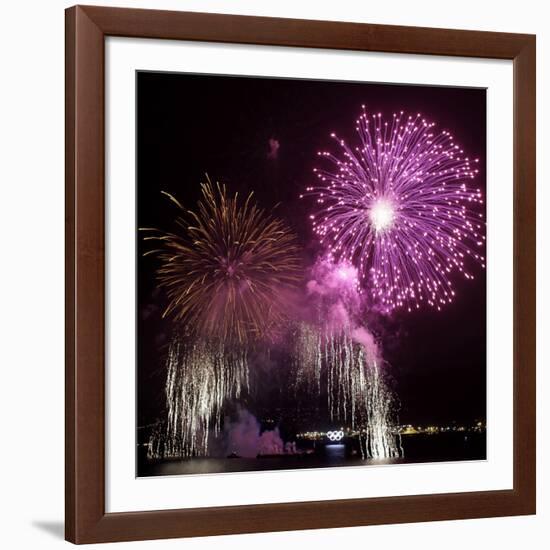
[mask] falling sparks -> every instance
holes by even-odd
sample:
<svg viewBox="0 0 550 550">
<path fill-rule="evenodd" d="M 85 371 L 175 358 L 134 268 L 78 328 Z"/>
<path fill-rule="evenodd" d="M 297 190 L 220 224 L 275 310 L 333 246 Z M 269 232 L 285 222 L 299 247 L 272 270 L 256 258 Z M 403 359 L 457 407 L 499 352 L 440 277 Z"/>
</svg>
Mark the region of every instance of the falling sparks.
<svg viewBox="0 0 550 550">
<path fill-rule="evenodd" d="M 303 391 L 308 396 L 315 395 L 319 395 L 321 391 L 321 375 L 322 361 L 321 342 L 317 331 L 312 327 L 302 323 L 298 328 L 294 335 L 293 365 L 295 380 L 295 389 Z"/>
<path fill-rule="evenodd" d="M 149 446 L 149 458 L 203 456 L 208 453 L 208 443 L 211 432 L 215 434 L 219 433 L 222 421 L 223 407 L 227 400 L 238 398 L 243 390 L 248 388 L 248 364 L 246 351 L 227 350 L 222 344 L 214 345 L 203 342 L 185 345 L 175 337 L 171 344 L 167 360 L 167 378 L 166 383 L 167 419 L 164 430 L 153 434 Z"/>
<path fill-rule="evenodd" d="M 283 222 L 266 213 L 253 202 L 251 193 L 241 205 L 237 196 L 228 196 L 225 186 L 214 186 L 209 182 L 201 184 L 202 198 L 196 211 L 186 211 L 174 197 L 168 195 L 183 214 L 176 219 L 179 233 L 166 233 L 145 229 L 154 233 L 146 239 L 158 242 L 158 249 L 147 252 L 157 255 L 161 264 L 157 271 L 159 284 L 166 290 L 169 302 L 164 314 L 171 314 L 175 322 L 181 322 L 195 335 L 202 338 L 216 338 L 228 344 L 235 343 L 240 345 L 271 336 L 285 322 L 289 309 L 289 295 L 299 279 L 300 261 L 295 237 Z"/>
<path fill-rule="evenodd" d="M 352 429 L 358 432 L 361 451 L 363 458 L 379 459 L 396 458 L 403 456 L 399 436 L 395 430 L 397 423 L 397 409 L 393 393 L 390 389 L 380 367 L 380 359 L 353 338 L 352 330 L 348 327 L 336 332 L 326 328 L 324 330 L 307 324 L 302 324 L 300 328 L 301 335 L 297 341 L 304 347 L 300 354 L 301 368 L 297 373 L 296 383 L 303 387 L 317 388 L 320 396 L 320 369 L 326 370 L 328 405 L 331 420 L 337 420 L 350 423 Z"/>
<path fill-rule="evenodd" d="M 362 284 L 381 311 L 388 313 L 399 308 L 414 309 L 426 304 L 439 310 L 454 300 L 455 293 L 450 275 L 457 271 L 469 280 L 474 278 L 467 265 L 467 258 L 484 267 L 485 224 L 482 211 L 483 199 L 481 190 L 466 186 L 476 177 L 478 159 L 470 160 L 448 131 L 436 132 L 434 125 L 419 114 L 415 116 L 395 113 L 390 121 L 385 121 L 380 113 L 369 115 L 364 108 L 355 124 L 360 143 L 353 148 L 333 134 L 340 147 L 340 155 L 323 152 L 318 154 L 329 163 L 330 169 L 314 169 L 320 184 L 307 188 L 306 194 L 316 197 L 318 211 L 310 216 L 315 234 L 335 260 L 349 262 L 358 267 Z"/>
<path fill-rule="evenodd" d="M 360 445 L 364 458 L 384 459 L 400 457 L 402 453 L 397 436 L 394 432 L 397 423 L 395 401 L 392 393 L 385 381 L 380 369 L 379 358 L 375 357 L 361 345 L 354 341 L 348 328 L 337 334 L 333 333 L 326 335 L 324 350 L 325 361 L 329 370 L 328 377 L 328 388 L 329 408 L 332 418 L 349 420 L 353 429 L 357 429 L 360 434 Z"/>
</svg>

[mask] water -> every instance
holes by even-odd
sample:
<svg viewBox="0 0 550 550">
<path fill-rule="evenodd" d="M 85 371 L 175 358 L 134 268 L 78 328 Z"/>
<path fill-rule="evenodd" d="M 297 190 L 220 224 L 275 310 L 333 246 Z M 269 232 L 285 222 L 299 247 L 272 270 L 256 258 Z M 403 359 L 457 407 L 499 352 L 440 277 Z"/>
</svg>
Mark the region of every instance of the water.
<svg viewBox="0 0 550 550">
<path fill-rule="evenodd" d="M 351 444 L 327 445 L 321 444 L 310 454 L 285 455 L 253 458 L 220 458 L 198 457 L 177 459 L 147 460 L 144 455 L 140 455 L 138 476 L 155 476 L 264 471 L 321 468 L 345 466 L 367 466 L 371 465 L 473 460 L 486 460 L 486 440 L 485 433 L 445 433 L 443 434 L 419 434 L 402 436 L 405 457 L 382 459 L 370 459 L 362 460 L 360 454 Z"/>
</svg>

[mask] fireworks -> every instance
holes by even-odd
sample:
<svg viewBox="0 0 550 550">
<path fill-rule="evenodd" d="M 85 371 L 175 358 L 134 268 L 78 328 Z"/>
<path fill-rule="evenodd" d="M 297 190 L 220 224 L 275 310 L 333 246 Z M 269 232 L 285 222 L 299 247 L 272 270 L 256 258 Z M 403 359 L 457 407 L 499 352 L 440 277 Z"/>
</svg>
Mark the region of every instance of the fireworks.
<svg viewBox="0 0 550 550">
<path fill-rule="evenodd" d="M 201 184 L 202 198 L 196 211 L 186 211 L 174 197 L 168 195 L 183 213 L 175 220 L 182 232 L 174 233 L 163 233 L 149 237 L 159 242 L 159 249 L 150 252 L 158 255 L 161 265 L 158 270 L 158 281 L 165 289 L 170 301 L 163 315 L 172 314 L 176 322 L 183 321 L 188 331 L 203 338 L 221 340 L 227 345 L 234 344 L 244 345 L 260 337 L 269 336 L 285 319 L 289 309 L 288 296 L 299 279 L 300 264 L 295 237 L 282 221 L 273 217 L 258 207 L 252 200 L 252 192 L 241 205 L 237 196 L 228 196 L 225 186 L 214 186 L 209 182 Z"/>
<path fill-rule="evenodd" d="M 319 211 L 311 217 L 314 231 L 336 261 L 348 261 L 358 267 L 363 286 L 368 286 L 369 295 L 384 313 L 399 308 L 419 308 L 423 302 L 438 309 L 454 300 L 455 293 L 450 276 L 456 270 L 469 280 L 474 277 L 465 263 L 468 257 L 485 267 L 483 254 L 485 225 L 482 210 L 483 199 L 480 189 L 470 189 L 467 185 L 479 171 L 475 166 L 478 160 L 470 160 L 448 131 L 436 132 L 433 124 L 419 115 L 394 114 L 390 122 L 384 121 L 380 113 L 369 116 L 364 108 L 356 123 L 359 145 L 353 148 L 338 138 L 341 151 L 339 156 L 326 152 L 318 153 L 331 164 L 331 169 L 314 169 L 321 183 L 307 189 L 307 193 L 316 197 Z"/>
<path fill-rule="evenodd" d="M 317 211 L 310 216 L 315 234 L 323 249 L 312 268 L 307 288 L 307 303 L 299 310 L 290 308 L 303 275 L 297 239 L 282 221 L 256 206 L 251 194 L 243 200 L 229 194 L 224 186 L 201 183 L 201 198 L 195 210 L 186 210 L 174 197 L 165 193 L 177 207 L 176 232 L 154 232 L 148 237 L 159 245 L 148 253 L 158 256 L 157 278 L 169 301 L 163 315 L 171 317 L 177 328 L 168 356 L 166 389 L 167 413 L 162 429 L 152 436 L 149 452 L 151 457 L 207 455 L 210 434 L 220 432 L 225 405 L 248 388 L 249 362 L 261 360 L 261 351 L 276 346 L 283 365 L 289 365 L 295 378 L 295 395 L 326 396 L 329 421 L 346 423 L 358 438 L 363 458 L 385 459 L 404 456 L 396 428 L 398 403 L 389 383 L 388 371 L 372 334 L 364 327 L 367 309 L 388 313 L 401 308 L 410 311 L 426 304 L 439 310 L 454 299 L 453 277 L 456 272 L 472 280 L 472 264 L 484 265 L 485 228 L 482 191 L 469 186 L 478 172 L 476 159 L 470 160 L 448 131 L 436 131 L 433 124 L 419 115 L 394 114 L 390 121 L 379 114 L 368 115 L 364 108 L 355 125 L 360 141 L 353 147 L 338 138 L 340 153 L 319 153 L 329 166 L 315 170 L 320 182 L 306 191 L 316 199 Z M 291 327 L 289 338 L 274 340 L 274 336 Z"/>
<path fill-rule="evenodd" d="M 179 328 L 168 353 L 166 389 L 167 415 L 164 428 L 152 435 L 149 450 L 150 457 L 207 455 L 210 433 L 219 433 L 226 401 L 239 398 L 242 389 L 248 387 L 248 350 L 251 343 L 274 332 L 276 326 L 284 320 L 289 308 L 284 294 L 298 282 L 300 266 L 295 238 L 282 222 L 267 214 L 253 203 L 251 195 L 240 205 L 237 196 L 229 197 L 224 186 L 213 186 L 209 181 L 201 185 L 202 197 L 196 211 L 186 211 L 174 197 L 167 195 L 177 206 L 182 214 L 176 218 L 179 233 L 161 233 L 155 230 L 147 239 L 159 242 L 158 248 L 149 252 L 158 255 L 161 264 L 157 271 L 159 284 L 166 289 L 168 304 L 163 315 L 171 315 Z"/>
<path fill-rule="evenodd" d="M 322 365 L 321 342 L 319 338 L 318 333 L 314 328 L 304 324 L 300 324 L 294 335 L 294 347 L 292 357 L 292 363 L 295 380 L 295 389 L 303 391 L 308 395 L 320 394 L 321 390 L 321 369 Z"/>
<path fill-rule="evenodd" d="M 386 370 L 381 368 L 382 361 L 378 343 L 363 323 L 365 300 L 359 289 L 357 269 L 345 261 L 335 262 L 330 258 L 319 258 L 311 271 L 311 280 L 307 283 L 309 310 L 315 314 L 309 321 L 300 323 L 295 338 L 296 348 L 294 352 L 296 389 L 305 392 L 310 399 L 316 392 L 319 397 L 323 394 L 322 386 L 326 388 L 328 413 L 331 420 L 349 424 L 358 435 L 363 458 L 383 459 L 401 457 L 402 453 L 398 435 L 394 433 L 397 422 L 397 404 L 387 379 Z"/>
<path fill-rule="evenodd" d="M 360 447 L 363 458 L 383 459 L 401 457 L 403 453 L 395 427 L 397 423 L 397 409 L 394 396 L 380 367 L 380 360 L 371 348 L 358 342 L 351 327 L 347 326 L 335 332 L 327 327 L 321 328 L 303 324 L 300 328 L 299 342 L 305 347 L 299 357 L 303 365 L 297 373 L 296 383 L 303 387 L 309 377 L 309 387 L 317 387 L 320 395 L 320 387 L 317 382 L 321 368 L 326 372 L 328 406 L 331 420 L 337 420 L 350 423 L 352 430 L 358 431 Z"/>
<path fill-rule="evenodd" d="M 185 345 L 176 338 L 171 343 L 167 361 L 166 399 L 167 403 L 167 419 L 164 430 L 153 434 L 149 448 L 149 456 L 156 458 L 207 455 L 210 432 L 218 433 L 221 427 L 223 408 L 226 400 L 239 397 L 244 389 L 248 388 L 248 364 L 246 352 L 237 352 L 227 349 L 221 344 L 215 346 L 210 343 L 200 342 Z"/>
</svg>

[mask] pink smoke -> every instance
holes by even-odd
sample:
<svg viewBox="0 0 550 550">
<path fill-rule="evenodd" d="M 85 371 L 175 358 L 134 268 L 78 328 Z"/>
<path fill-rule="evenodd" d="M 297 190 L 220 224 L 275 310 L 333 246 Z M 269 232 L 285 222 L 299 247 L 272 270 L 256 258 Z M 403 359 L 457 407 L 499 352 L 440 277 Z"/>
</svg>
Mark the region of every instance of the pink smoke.
<svg viewBox="0 0 550 550">
<path fill-rule="evenodd" d="M 350 327 L 352 323 L 353 312 L 360 308 L 361 302 L 357 273 L 357 269 L 348 262 L 334 262 L 328 257 L 318 259 L 311 271 L 311 278 L 307 284 L 308 299 L 311 304 L 322 305 L 324 321 L 331 330 L 339 330 Z"/>
<path fill-rule="evenodd" d="M 269 150 L 267 154 L 267 158 L 273 160 L 277 159 L 278 157 L 278 152 L 280 147 L 280 143 L 277 139 L 271 138 L 268 140 Z"/>
<path fill-rule="evenodd" d="M 260 454 L 283 454 L 285 449 L 285 445 L 280 435 L 279 428 L 262 432 L 260 424 L 254 415 L 245 409 L 240 409 L 237 421 L 227 423 L 225 427 L 226 451 L 227 454 L 234 453 L 241 457 L 253 458 Z"/>
<path fill-rule="evenodd" d="M 317 260 L 312 270 L 312 278 L 307 284 L 308 293 L 313 294 L 318 294 L 322 296 L 330 295 L 355 294 L 359 295 L 359 285 L 357 269 L 352 265 L 346 262 L 341 262 L 335 263 L 329 258 L 325 257 Z"/>
<path fill-rule="evenodd" d="M 379 356 L 379 348 L 374 336 L 364 325 L 365 298 L 360 291 L 358 271 L 352 264 L 344 261 L 336 262 L 329 257 L 318 258 L 311 272 L 311 279 L 307 284 L 308 298 L 319 308 L 323 311 L 322 322 L 326 330 L 333 332 L 344 330 L 349 332 L 353 340 L 363 347 L 370 362 L 376 361 Z"/>
<path fill-rule="evenodd" d="M 367 355 L 368 362 L 373 362 L 377 360 L 379 356 L 379 352 L 378 345 L 373 336 L 364 326 L 360 326 L 353 329 L 351 335 L 353 340 L 362 345 Z"/>
</svg>

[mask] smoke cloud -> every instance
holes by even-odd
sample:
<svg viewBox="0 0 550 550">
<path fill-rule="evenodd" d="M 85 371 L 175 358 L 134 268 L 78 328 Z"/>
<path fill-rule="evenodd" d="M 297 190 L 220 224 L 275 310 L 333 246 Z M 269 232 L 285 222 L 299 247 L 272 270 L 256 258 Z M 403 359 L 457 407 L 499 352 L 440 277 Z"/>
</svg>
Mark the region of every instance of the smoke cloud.
<svg viewBox="0 0 550 550">
<path fill-rule="evenodd" d="M 318 259 L 311 272 L 311 279 L 307 282 L 308 299 L 316 304 L 316 310 L 324 312 L 322 321 L 329 330 L 334 331 L 346 330 L 350 332 L 352 339 L 363 347 L 370 363 L 378 360 L 380 350 L 373 334 L 366 328 L 364 319 L 366 311 L 365 301 L 359 289 L 358 272 L 354 266 L 345 262 L 335 262 L 326 257 Z"/>
<path fill-rule="evenodd" d="M 278 140 L 273 138 L 270 138 L 268 142 L 269 148 L 269 150 L 267 154 L 267 158 L 271 160 L 274 160 L 278 158 L 278 153 L 280 146 L 280 144 Z"/>
<path fill-rule="evenodd" d="M 279 428 L 272 430 L 268 430 L 261 432 L 261 425 L 254 415 L 247 410 L 241 408 L 238 413 L 237 421 L 226 423 L 225 429 L 226 451 L 227 454 L 234 453 L 241 457 L 253 458 L 260 454 L 283 454 L 285 451 L 285 445 L 280 435 Z"/>
<path fill-rule="evenodd" d="M 379 353 L 378 345 L 372 333 L 367 330 L 364 326 L 360 326 L 362 327 L 357 327 L 352 330 L 351 336 L 354 341 L 362 345 L 367 355 L 367 360 L 371 363 L 375 362 L 378 359 Z"/>
</svg>

